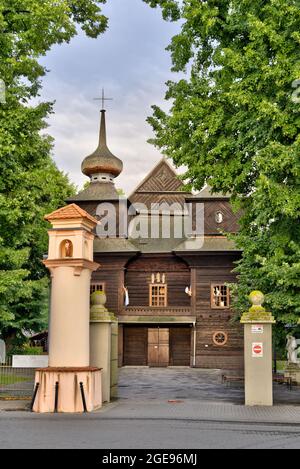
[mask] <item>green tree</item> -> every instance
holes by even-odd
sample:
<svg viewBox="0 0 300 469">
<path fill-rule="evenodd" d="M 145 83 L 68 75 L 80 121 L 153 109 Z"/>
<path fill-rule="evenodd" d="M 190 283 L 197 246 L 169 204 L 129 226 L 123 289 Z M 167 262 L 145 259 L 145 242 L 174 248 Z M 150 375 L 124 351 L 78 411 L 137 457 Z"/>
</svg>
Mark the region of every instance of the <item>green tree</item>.
<svg viewBox="0 0 300 469">
<path fill-rule="evenodd" d="M 268 305 L 281 321 L 287 322 L 299 320 L 300 310 L 300 107 L 299 96 L 300 72 L 300 0 L 213 0 L 147 1 L 153 7 L 160 5 L 166 18 L 177 19 L 177 13 L 172 17 L 167 11 L 179 11 L 182 22 L 180 33 L 173 38 L 169 49 L 172 55 L 174 72 L 185 72 L 186 78 L 168 84 L 167 99 L 171 101 L 171 110 L 167 114 L 154 105 L 154 114 L 149 120 L 157 136 L 153 142 L 178 165 L 187 165 L 186 177 L 191 185 L 198 189 L 208 182 L 214 191 L 231 192 L 234 206 L 243 210 L 240 233 L 235 240 L 243 250 L 243 257 L 237 268 L 239 283 L 236 293 L 236 307 L 241 312 L 247 305 L 246 295 L 253 288 L 266 291 Z"/>
<path fill-rule="evenodd" d="M 90 0 L 0 0 L 0 78 L 6 87 L 5 103 L 2 92 L 0 103 L 0 331 L 5 338 L 22 337 L 22 329 L 39 329 L 45 325 L 47 312 L 47 288 L 48 284 L 47 275 L 41 261 L 43 254 L 47 249 L 47 224 L 43 220 L 44 215 L 64 204 L 65 199 L 74 192 L 74 188 L 70 183 L 67 176 L 58 170 L 52 158 L 52 139 L 43 132 L 46 127 L 45 120 L 54 109 L 51 103 L 32 104 L 32 99 L 38 97 L 41 86 L 41 79 L 47 71 L 39 62 L 40 57 L 46 54 L 53 45 L 71 41 L 80 26 L 89 37 L 95 38 L 105 31 L 108 20 L 102 15 L 100 6 L 105 0 L 96 1 Z"/>
</svg>

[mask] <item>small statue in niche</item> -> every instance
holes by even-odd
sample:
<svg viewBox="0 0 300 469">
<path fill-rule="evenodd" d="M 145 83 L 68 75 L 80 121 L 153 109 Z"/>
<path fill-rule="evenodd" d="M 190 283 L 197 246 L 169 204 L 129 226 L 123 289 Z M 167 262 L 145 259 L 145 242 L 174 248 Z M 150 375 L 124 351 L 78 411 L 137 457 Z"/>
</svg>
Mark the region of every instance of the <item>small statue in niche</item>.
<svg viewBox="0 0 300 469">
<path fill-rule="evenodd" d="M 63 242 L 62 257 L 69 258 L 73 257 L 73 246 L 71 242 L 72 241 L 67 240 Z"/>
<path fill-rule="evenodd" d="M 291 364 L 299 364 L 298 355 L 299 346 L 295 337 L 291 335 L 288 335 L 287 338 L 287 344 L 286 346 L 288 363 Z"/>
</svg>

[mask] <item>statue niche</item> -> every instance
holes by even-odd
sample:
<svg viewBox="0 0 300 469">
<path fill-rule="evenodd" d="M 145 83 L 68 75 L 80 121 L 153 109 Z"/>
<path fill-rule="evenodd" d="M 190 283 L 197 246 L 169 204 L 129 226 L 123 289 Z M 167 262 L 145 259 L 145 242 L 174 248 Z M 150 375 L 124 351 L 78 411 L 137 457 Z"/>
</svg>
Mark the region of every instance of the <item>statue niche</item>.
<svg viewBox="0 0 300 469">
<path fill-rule="evenodd" d="M 72 258 L 73 256 L 73 243 L 69 240 L 64 240 L 61 244 L 60 250 L 60 254 L 61 258 Z"/>
</svg>

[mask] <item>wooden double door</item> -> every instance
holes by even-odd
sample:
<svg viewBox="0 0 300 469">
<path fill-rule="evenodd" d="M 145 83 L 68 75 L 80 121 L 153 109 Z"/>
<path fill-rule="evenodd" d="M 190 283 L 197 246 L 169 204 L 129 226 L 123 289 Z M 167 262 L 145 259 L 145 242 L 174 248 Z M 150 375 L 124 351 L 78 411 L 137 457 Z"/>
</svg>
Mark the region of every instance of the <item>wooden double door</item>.
<svg viewBox="0 0 300 469">
<path fill-rule="evenodd" d="M 178 366 L 190 366 L 191 350 L 191 327 L 141 327 L 125 326 L 124 331 L 124 339 L 123 364 L 129 366 L 144 366 L 157 367 Z"/>
<path fill-rule="evenodd" d="M 170 330 L 167 328 L 148 328 L 148 366 L 153 367 L 165 367 L 169 366 L 170 356 L 170 349 L 169 344 Z"/>
</svg>

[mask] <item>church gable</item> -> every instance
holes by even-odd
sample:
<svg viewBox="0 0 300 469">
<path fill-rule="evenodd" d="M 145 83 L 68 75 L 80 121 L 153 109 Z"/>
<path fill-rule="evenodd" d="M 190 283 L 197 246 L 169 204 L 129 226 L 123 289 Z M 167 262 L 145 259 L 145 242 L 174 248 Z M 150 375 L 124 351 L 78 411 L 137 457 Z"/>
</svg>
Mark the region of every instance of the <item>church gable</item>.
<svg viewBox="0 0 300 469">
<path fill-rule="evenodd" d="M 149 209 L 152 203 L 157 204 L 165 203 L 170 204 L 178 203 L 183 206 L 187 193 L 183 191 L 184 186 L 176 173 L 169 163 L 163 158 L 139 185 L 129 199 L 131 203 L 144 203 Z"/>
<path fill-rule="evenodd" d="M 138 187 L 133 194 L 140 193 L 174 192 L 181 191 L 183 187 L 182 183 L 179 179 L 176 173 L 173 169 L 165 159 L 162 159 L 159 163 L 150 173 Z"/>
</svg>

